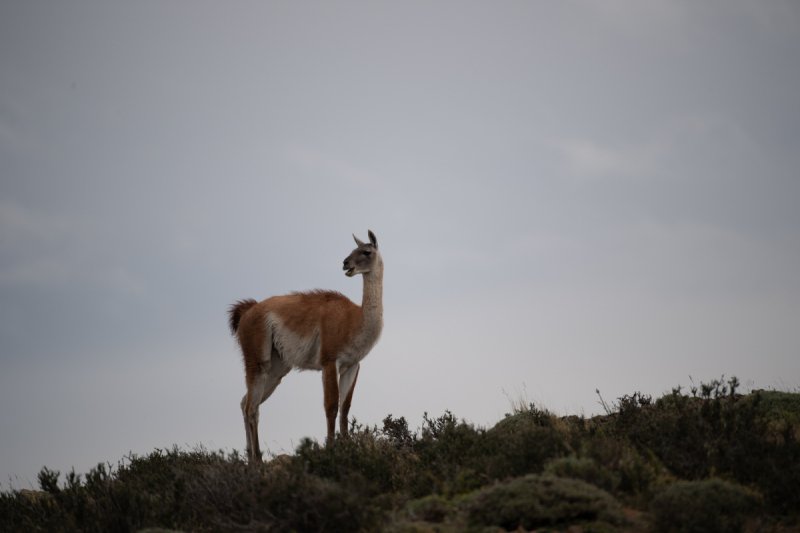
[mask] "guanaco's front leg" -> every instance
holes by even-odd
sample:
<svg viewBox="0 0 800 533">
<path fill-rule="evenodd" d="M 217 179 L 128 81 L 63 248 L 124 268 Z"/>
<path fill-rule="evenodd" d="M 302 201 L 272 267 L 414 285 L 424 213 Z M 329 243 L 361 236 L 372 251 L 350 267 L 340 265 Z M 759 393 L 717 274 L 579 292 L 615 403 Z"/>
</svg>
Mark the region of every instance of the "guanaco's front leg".
<svg viewBox="0 0 800 533">
<path fill-rule="evenodd" d="M 335 437 L 335 423 L 338 411 L 339 403 L 339 393 L 337 375 L 337 370 L 335 360 L 324 365 L 322 372 L 324 400 L 324 404 L 327 422 L 327 432 L 326 445 L 332 445 Z"/>
<path fill-rule="evenodd" d="M 360 365 L 357 363 L 348 367 L 341 367 L 339 370 L 339 411 L 340 433 L 343 436 L 348 435 L 348 417 L 356 381 L 357 379 Z"/>
</svg>

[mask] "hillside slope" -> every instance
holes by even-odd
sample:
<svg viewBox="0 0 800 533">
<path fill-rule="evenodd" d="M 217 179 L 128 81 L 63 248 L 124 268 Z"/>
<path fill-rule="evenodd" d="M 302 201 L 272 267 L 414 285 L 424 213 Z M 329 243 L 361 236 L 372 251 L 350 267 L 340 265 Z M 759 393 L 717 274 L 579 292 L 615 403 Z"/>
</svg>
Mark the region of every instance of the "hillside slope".
<svg viewBox="0 0 800 533">
<path fill-rule="evenodd" d="M 605 415 L 589 418 L 555 416 L 535 406 L 521 406 L 489 429 L 477 428 L 447 412 L 438 418 L 425 417 L 422 427 L 412 432 L 403 417 L 386 416 L 381 428 L 354 425 L 352 436 L 329 449 L 305 439 L 292 456 L 280 456 L 261 466 L 251 468 L 240 455 L 202 450 L 157 450 L 145 457 L 129 457 L 114 469 L 100 465 L 84 476 L 69 473 L 62 482 L 58 473 L 44 468 L 39 475 L 40 491 L 9 491 L 0 493 L 0 531 L 134 531 L 149 528 L 195 531 L 500 531 L 504 530 L 595 531 L 796 531 L 800 506 L 800 394 L 767 390 L 739 396 L 735 380 L 716 380 L 686 394 L 679 388 L 657 399 L 636 392 L 618 399 Z"/>
</svg>

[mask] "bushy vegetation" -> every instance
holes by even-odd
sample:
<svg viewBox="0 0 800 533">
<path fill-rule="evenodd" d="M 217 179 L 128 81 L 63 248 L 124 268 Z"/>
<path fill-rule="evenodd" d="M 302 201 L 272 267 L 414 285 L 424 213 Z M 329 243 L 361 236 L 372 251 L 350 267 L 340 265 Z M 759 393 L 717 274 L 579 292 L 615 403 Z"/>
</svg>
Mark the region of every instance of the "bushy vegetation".
<svg viewBox="0 0 800 533">
<path fill-rule="evenodd" d="M 144 457 L 131 456 L 114 468 L 100 465 L 84 476 L 41 470 L 38 491 L 12 490 L 0 493 L 0 531 L 135 531 L 151 528 L 190 531 L 489 531 L 543 528 L 549 531 L 787 531 L 797 527 L 800 504 L 800 394 L 760 390 L 744 396 L 737 394 L 737 380 L 716 380 L 685 392 L 679 388 L 657 399 L 638 393 L 619 398 L 601 417 L 557 417 L 533 405 L 518 407 L 490 429 L 477 428 L 447 412 L 438 417 L 424 416 L 422 427 L 412 431 L 403 417 L 387 416 L 380 428 L 353 424 L 351 436 L 328 448 L 304 439 L 293 456 L 281 456 L 259 466 L 250 466 L 240 455 L 202 450 L 157 450 Z"/>
<path fill-rule="evenodd" d="M 497 526 L 507 530 L 516 530 L 521 527 L 527 530 L 543 526 L 566 526 L 576 522 L 623 524 L 625 520 L 620 505 L 611 495 L 595 486 L 579 480 L 546 475 L 530 474 L 482 489 L 470 497 L 466 506 L 468 524 L 476 526 Z"/>
<path fill-rule="evenodd" d="M 700 481 L 679 481 L 669 485 L 655 496 L 650 505 L 654 527 L 657 532 L 694 532 L 715 531 L 735 533 L 741 531 L 747 518 L 757 512 L 761 504 L 761 497 L 755 492 L 736 483 L 717 479 L 709 479 Z"/>
</svg>

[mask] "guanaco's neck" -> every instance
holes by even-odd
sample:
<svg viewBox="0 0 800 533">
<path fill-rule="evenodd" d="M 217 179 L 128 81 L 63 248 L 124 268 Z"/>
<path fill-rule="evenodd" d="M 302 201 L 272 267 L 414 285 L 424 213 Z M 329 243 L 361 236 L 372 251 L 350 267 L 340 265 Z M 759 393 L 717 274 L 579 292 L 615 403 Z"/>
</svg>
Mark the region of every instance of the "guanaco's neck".
<svg viewBox="0 0 800 533">
<path fill-rule="evenodd" d="M 383 322 L 382 290 L 383 286 L 383 264 L 380 260 L 376 268 L 367 273 L 362 275 L 363 280 L 362 308 L 364 319 L 364 329 L 375 335 L 379 335 L 382 328 Z"/>
</svg>

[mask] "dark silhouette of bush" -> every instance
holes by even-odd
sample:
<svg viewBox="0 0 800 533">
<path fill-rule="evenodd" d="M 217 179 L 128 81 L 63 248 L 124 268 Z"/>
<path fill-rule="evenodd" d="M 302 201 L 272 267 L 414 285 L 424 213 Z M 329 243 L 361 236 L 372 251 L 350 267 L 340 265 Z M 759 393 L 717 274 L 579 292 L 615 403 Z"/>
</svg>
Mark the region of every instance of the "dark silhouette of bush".
<svg viewBox="0 0 800 533">
<path fill-rule="evenodd" d="M 63 487 L 58 485 L 58 473 L 44 469 L 39 477 L 42 490 L 37 499 L 4 493 L 0 497 L 0 531 L 135 531 L 145 528 L 159 528 L 207 531 L 259 530 L 336 531 L 368 529 L 376 525 L 381 513 L 363 503 L 353 491 L 344 489 L 334 481 L 307 474 L 291 465 L 287 468 L 251 467 L 238 456 L 202 451 L 185 452 L 175 449 L 168 451 L 158 450 L 145 457 L 132 457 L 111 474 L 103 465 L 92 470 L 83 482 L 73 474 L 68 475 Z"/>
<path fill-rule="evenodd" d="M 350 438 L 337 440 L 334 446 L 327 448 L 310 439 L 303 439 L 297 450 L 297 459 L 310 474 L 358 488 L 358 492 L 370 497 L 380 494 L 402 490 L 406 482 L 397 475 L 401 468 L 402 454 L 387 441 L 379 438 L 375 430 L 360 428 L 351 433 Z"/>
<path fill-rule="evenodd" d="M 593 530 L 616 527 L 618 501 L 644 515 L 681 517 L 673 508 L 691 509 L 681 498 L 723 508 L 741 497 L 748 514 L 732 514 L 731 528 L 756 512 L 755 525 L 791 523 L 800 517 L 800 394 L 760 390 L 743 397 L 735 393 L 737 382 L 716 380 L 684 395 L 679 388 L 657 399 L 638 393 L 623 397 L 601 417 L 557 417 L 533 405 L 520 406 L 488 430 L 476 427 L 448 412 L 438 417 L 424 416 L 422 427 L 412 432 L 404 418 L 386 417 L 381 428 L 351 424 L 351 437 L 337 440 L 330 448 L 305 439 L 292 456 L 283 456 L 264 465 L 249 465 L 239 454 L 203 451 L 157 450 L 147 456 L 131 456 L 115 467 L 100 465 L 82 477 L 70 471 L 65 477 L 44 467 L 39 476 L 40 491 L 0 491 L 0 531 L 136 531 L 147 527 L 195 531 L 289 530 L 306 531 L 369 531 L 390 526 L 459 531 L 471 524 L 565 526 L 578 522 Z M 752 494 L 743 485 L 763 494 L 763 505 L 750 506 Z M 502 494 L 510 498 L 492 515 L 489 509 Z M 725 499 L 713 499 L 714 487 L 720 487 Z M 731 480 L 704 483 L 712 475 Z M 701 484 L 681 485 L 676 480 Z"/>
<path fill-rule="evenodd" d="M 405 417 L 394 418 L 391 414 L 384 418 L 381 433 L 393 446 L 399 449 L 407 449 L 412 447 L 417 439 L 417 435 L 409 430 L 408 424 Z"/>
<path fill-rule="evenodd" d="M 528 530 L 540 527 L 564 525 L 589 522 L 603 522 L 613 524 L 621 524 L 625 522 L 620 506 L 610 494 L 592 485 L 576 479 L 568 479 L 545 475 L 532 474 L 482 489 L 473 495 L 465 506 L 468 522 L 472 526 L 495 526 L 510 530 L 521 528 Z"/>
<path fill-rule="evenodd" d="M 626 439 L 611 435 L 604 431 L 586 436 L 581 447 L 581 454 L 593 460 L 602 468 L 609 472 L 613 479 L 612 492 L 626 502 L 637 506 L 648 501 L 652 496 L 653 488 L 660 478 L 670 477 L 659 460 L 650 450 L 637 448 Z"/>
<path fill-rule="evenodd" d="M 8 520 L 11 530 L 82 531 L 127 531 L 154 525 L 173 527 L 185 521 L 190 514 L 184 494 L 184 479 L 193 477 L 199 464 L 226 460 L 222 455 L 203 452 L 181 452 L 176 449 L 171 451 L 157 450 L 145 457 L 132 456 L 112 474 L 111 469 L 101 464 L 89 472 L 84 480 L 73 471 L 67 474 L 63 484 L 59 485 L 60 472 L 43 468 L 38 477 L 41 491 L 36 498 L 21 498 L 17 492 L 16 505 L 9 505 L 11 494 L 4 494 L 0 499 L 3 519 Z"/>
<path fill-rule="evenodd" d="M 773 391 L 757 391 L 747 396 L 734 394 L 738 380 L 732 377 L 727 388 L 721 379 L 701 386 L 701 396 L 685 396 L 677 389 L 654 402 L 637 393 L 622 398 L 606 429 L 611 434 L 627 440 L 643 453 L 653 453 L 667 469 L 679 478 L 693 480 L 704 479 L 713 474 L 729 476 L 741 483 L 755 485 L 764 496 L 768 507 L 776 514 L 790 513 L 800 509 L 800 395 Z"/>
<path fill-rule="evenodd" d="M 436 523 L 441 523 L 454 512 L 452 504 L 442 496 L 434 494 L 419 499 L 408 502 L 406 508 L 407 512 L 411 519 L 427 522 Z"/>
<path fill-rule="evenodd" d="M 540 473 L 549 459 L 567 454 L 570 449 L 568 428 L 551 414 L 533 408 L 507 416 L 491 429 L 484 430 L 458 420 L 449 411 L 437 418 L 430 418 L 425 415 L 421 434 L 413 439 L 412 451 L 418 463 L 415 467 L 427 473 L 429 484 L 417 479 L 417 487 L 424 490 L 415 492 L 415 497 L 431 492 L 453 495 L 469 492 L 492 481 L 515 477 L 530 473 Z"/>
<path fill-rule="evenodd" d="M 485 439 L 485 431 L 456 418 L 451 412 L 447 411 L 439 418 L 429 418 L 426 412 L 423 418 L 423 425 L 413 448 L 415 456 L 418 460 L 417 468 L 424 473 L 415 496 L 420 496 L 432 492 L 451 495 L 472 490 L 487 481 L 483 466 Z"/>
<path fill-rule="evenodd" d="M 619 485 L 619 476 L 615 475 L 609 470 L 590 458 L 585 458 L 572 456 L 568 456 L 552 460 L 546 464 L 544 472 L 555 477 L 578 479 L 591 484 L 608 492 L 613 493 Z"/>
<path fill-rule="evenodd" d="M 541 473 L 548 460 L 569 454 L 571 450 L 569 443 L 570 427 L 548 412 L 533 408 L 507 416 L 486 432 L 487 447 L 486 462 L 486 473 L 489 479 L 501 479 L 520 476 L 530 473 Z"/>
<path fill-rule="evenodd" d="M 655 496 L 650 505 L 654 530 L 659 533 L 689 533 L 720 532 L 735 533 L 741 531 L 747 518 L 755 515 L 760 509 L 762 499 L 758 494 L 738 484 L 714 478 L 700 481 L 678 481 L 668 486 Z"/>
</svg>

